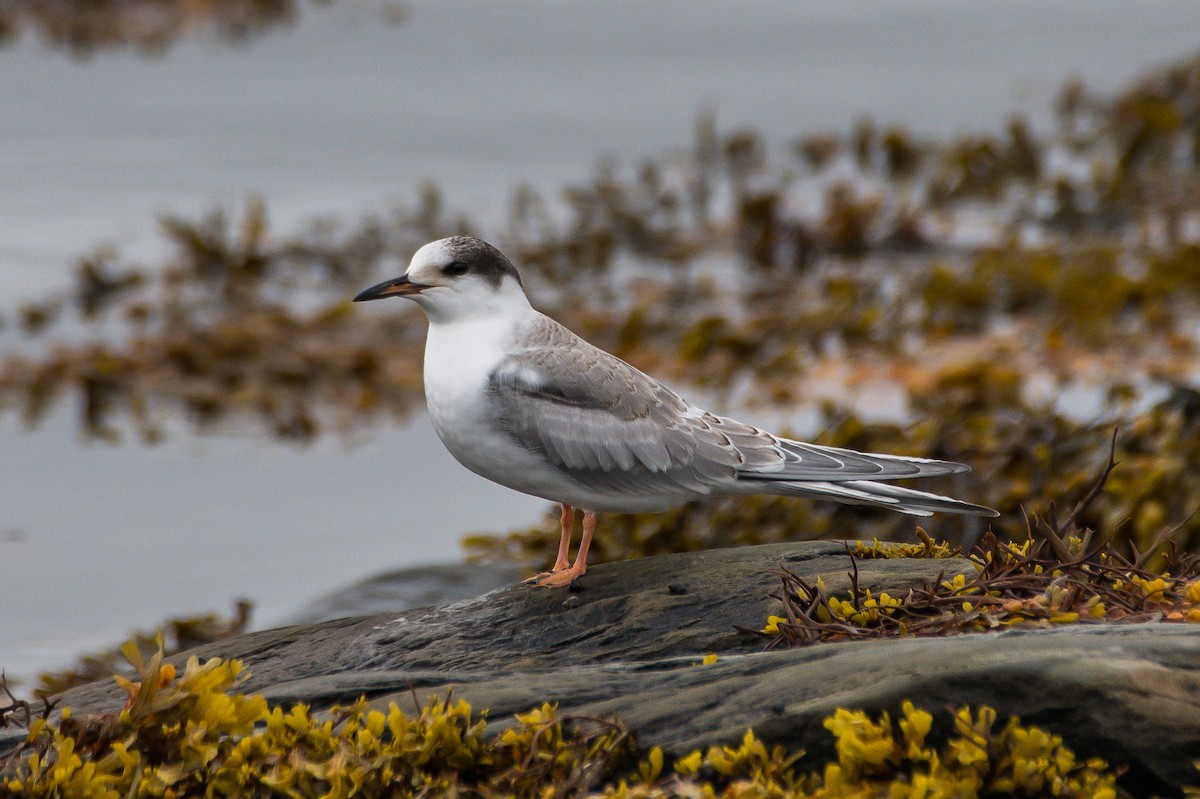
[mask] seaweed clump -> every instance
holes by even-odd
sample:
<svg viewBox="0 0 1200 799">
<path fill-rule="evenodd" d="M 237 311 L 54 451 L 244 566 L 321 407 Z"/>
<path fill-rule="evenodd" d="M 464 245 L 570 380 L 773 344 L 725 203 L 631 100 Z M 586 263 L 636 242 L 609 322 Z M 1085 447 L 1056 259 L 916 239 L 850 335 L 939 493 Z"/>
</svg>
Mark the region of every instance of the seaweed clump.
<svg viewBox="0 0 1200 799">
<path fill-rule="evenodd" d="M 381 712 L 363 701 L 319 713 L 300 703 L 289 709 L 271 707 L 263 697 L 235 692 L 246 676 L 239 661 L 189 659 L 180 674 L 159 652 L 145 660 L 135 645 L 125 647 L 138 679 L 115 678 L 129 696 L 120 712 L 78 717 L 65 708 L 56 721 L 47 713 L 29 724 L 25 743 L 0 758 L 0 796 L 114 798 L 129 796 L 199 797 L 216 795 L 317 797 L 394 796 L 522 797 L 527 796 L 601 796 L 619 799 L 701 796 L 959 796 L 1014 795 L 1115 798 L 1120 771 L 1099 758 L 1081 759 L 1057 736 L 1012 718 L 1000 726 L 995 709 L 962 707 L 952 714 L 952 725 L 940 735 L 934 732 L 934 715 L 905 701 L 894 723 L 889 715 L 839 709 L 823 723 L 834 739 L 835 759 L 812 771 L 799 769 L 804 753 L 769 746 L 748 730 L 739 744 L 694 751 L 676 760 L 672 774 L 665 771 L 666 755 L 656 746 L 639 754 L 630 734 L 617 722 L 562 718 L 550 704 L 520 715 L 499 734 L 487 735 L 486 711 L 476 712 L 465 701 L 433 698 L 409 715 L 393 704 Z"/>
<path fill-rule="evenodd" d="M 933 539 L 925 530 L 918 526 L 914 532 L 920 543 L 905 543 L 883 542 L 877 539 L 869 544 L 863 541 L 856 541 L 853 555 L 860 558 L 929 558 L 936 559 L 956 557 L 961 551 L 946 542 L 940 542 Z"/>
<path fill-rule="evenodd" d="M 819 770 L 803 771 L 795 766 L 804 753 L 788 753 L 781 745 L 769 748 L 749 730 L 738 746 L 712 746 L 706 752 L 696 751 L 675 762 L 676 774 L 664 782 L 654 768 L 662 762 L 653 750 L 641 770 L 642 782 L 607 789 L 603 795 L 612 799 L 665 799 L 669 797 L 829 797 L 976 797 L 1002 795 L 1021 796 L 1090 797 L 1094 799 L 1117 799 L 1119 771 L 1100 758 L 1080 759 L 1059 737 L 1036 727 L 1022 725 L 1016 716 L 1000 727 L 995 709 L 963 707 L 952 713 L 952 729 L 938 746 L 933 740 L 934 715 L 905 700 L 894 723 L 887 711 L 874 718 L 868 712 L 839 709 L 822 723 L 835 739 L 836 758 Z"/>
<path fill-rule="evenodd" d="M 189 659 L 181 674 L 158 653 L 145 661 L 133 644 L 124 648 L 140 679 L 116 678 L 129 695 L 121 712 L 77 718 L 65 708 L 57 724 L 45 716 L 31 723 L 24 745 L 0 760 L 0 795 L 39 797 L 209 796 L 216 795 L 261 796 L 533 796 L 554 785 L 565 795 L 577 795 L 602 779 L 629 751 L 629 735 L 616 723 L 563 720 L 549 704 L 517 716 L 515 724 L 498 736 L 485 737 L 486 713 L 476 713 L 465 701 L 434 698 L 407 715 L 393 703 L 384 711 L 370 709 L 364 700 L 320 713 L 301 703 L 290 708 L 270 707 L 263 697 L 234 691 L 246 676 L 239 661 Z"/>
<path fill-rule="evenodd" d="M 293 25 L 303 4 L 297 0 L 204 0 L 198 3 L 179 0 L 96 0 L 87 3 L 57 2 L 50 0 L 8 0 L 0 5 L 0 45 L 17 40 L 25 29 L 36 30 L 46 44 L 68 50 L 71 56 L 81 60 L 102 51 L 129 48 L 144 56 L 160 56 L 176 41 L 201 32 L 211 33 L 220 41 L 237 44 L 265 34 L 270 30 Z M 396 20 L 403 16 L 398 7 L 388 7 L 388 20 Z"/>
<path fill-rule="evenodd" d="M 73 687 L 107 678 L 122 666 L 127 659 L 125 648 L 135 646 L 143 658 L 149 657 L 160 648 L 168 655 L 245 633 L 250 624 L 253 605 L 249 600 L 242 599 L 235 602 L 232 616 L 225 618 L 214 613 L 183 617 L 169 618 L 156 632 L 135 632 L 126 645 L 80 656 L 74 666 L 61 671 L 40 673 L 32 692 L 36 696 L 48 697 L 62 693 Z"/>
<path fill-rule="evenodd" d="M 781 570 L 782 589 L 776 596 L 782 603 L 785 615 L 770 615 L 761 633 L 775 637 L 771 645 L 799 646 L 823 641 L 996 630 L 1016 625 L 1155 621 L 1200 623 L 1200 554 L 1183 552 L 1168 542 L 1175 529 L 1165 528 L 1151 546 L 1141 553 L 1133 545 L 1125 555 L 1108 539 L 1093 547 L 1094 530 L 1080 528 L 1076 521 L 1100 494 L 1116 463 L 1110 454 L 1109 464 L 1089 492 L 1062 523 L 1057 523 L 1052 505 L 1049 519 L 1037 515 L 1027 520 L 1027 535 L 1023 542 L 1004 541 L 988 531 L 967 557 L 976 574 L 958 573 L 948 577 L 944 571 L 934 580 L 895 596 L 859 587 L 856 554 L 846 545 L 851 558 L 850 591 L 845 597 L 828 594 L 820 576 L 812 584 L 785 568 Z M 913 552 L 923 557 L 944 557 L 958 552 L 936 544 L 924 533 L 921 545 L 857 544 L 857 556 L 885 557 Z"/>
<path fill-rule="evenodd" d="M 977 574 L 958 574 L 938 579 L 897 596 L 858 587 L 855 571 L 846 597 L 828 594 L 821 577 L 813 584 L 784 569 L 780 594 L 786 616 L 771 615 L 762 631 L 785 645 L 797 646 L 821 641 L 994 630 L 1025 624 L 1101 623 L 1151 621 L 1200 623 L 1200 557 L 1181 555 L 1175 550 L 1159 570 L 1142 569 L 1107 545 L 1090 559 L 1064 562 L 1045 551 L 1044 541 L 1002 542 L 989 533 L 968 557 Z"/>
</svg>

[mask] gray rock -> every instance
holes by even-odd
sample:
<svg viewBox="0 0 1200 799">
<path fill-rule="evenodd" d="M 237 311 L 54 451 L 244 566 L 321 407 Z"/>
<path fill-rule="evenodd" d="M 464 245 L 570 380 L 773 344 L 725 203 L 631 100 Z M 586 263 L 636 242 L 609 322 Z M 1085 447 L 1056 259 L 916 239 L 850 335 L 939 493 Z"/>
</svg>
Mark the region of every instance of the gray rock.
<svg viewBox="0 0 1200 799">
<path fill-rule="evenodd" d="M 518 581 L 528 571 L 514 565 L 496 564 L 453 563 L 418 566 L 391 571 L 368 578 L 315 600 L 290 617 L 288 624 L 306 624 L 348 617 L 400 612 L 414 608 L 443 605 L 473 597 Z"/>
<path fill-rule="evenodd" d="M 807 542 L 681 554 L 597 566 L 583 578 L 579 594 L 515 585 L 448 606 L 256 632 L 206 646 L 188 654 L 243 659 L 253 674 L 245 687 L 280 703 L 304 701 L 319 707 L 367 696 L 374 704 L 411 706 L 412 696 L 453 693 L 489 711 L 495 725 L 504 725 L 511 714 L 551 700 L 568 713 L 614 716 L 628 724 L 643 745 L 659 745 L 678 756 L 698 747 L 737 740 L 749 726 L 767 740 L 806 749 L 814 762 L 832 756 L 831 740 L 820 721 L 838 707 L 896 711 L 905 698 L 936 713 L 966 704 L 987 704 L 1060 734 L 1081 757 L 1099 756 L 1130 768 L 1125 787 L 1147 795 L 1200 779 L 1192 764 L 1200 750 L 1200 627 L 1180 624 L 1086 625 L 933 638 L 849 642 L 765 652 L 763 638 L 734 628 L 758 628 L 779 603 L 768 595 L 780 585 L 776 571 L 784 566 L 811 581 L 821 574 L 831 592 L 847 591 L 851 562 L 842 543 Z M 859 560 L 859 584 L 877 590 L 894 590 L 972 569 L 965 560 Z M 119 707 L 121 692 L 103 683 L 71 690 L 62 700 L 76 712 Z M 719 653 L 716 664 L 699 665 L 705 653 Z"/>
</svg>

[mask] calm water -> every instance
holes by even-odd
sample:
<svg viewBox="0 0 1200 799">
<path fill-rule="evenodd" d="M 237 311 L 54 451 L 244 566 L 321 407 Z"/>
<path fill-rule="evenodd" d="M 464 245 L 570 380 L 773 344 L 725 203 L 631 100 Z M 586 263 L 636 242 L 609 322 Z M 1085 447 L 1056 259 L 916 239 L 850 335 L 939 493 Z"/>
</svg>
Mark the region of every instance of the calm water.
<svg viewBox="0 0 1200 799">
<path fill-rule="evenodd" d="M 688 146 L 696 113 L 714 109 L 722 129 L 753 125 L 778 143 L 815 128 L 844 130 L 863 114 L 932 134 L 995 129 L 1017 109 L 1046 124 L 1052 94 L 1067 76 L 1078 73 L 1095 89 L 1114 90 L 1135 74 L 1200 48 L 1200 2 L 832 2 L 483 3 L 411 1 L 404 24 L 383 24 L 377 10 L 357 2 L 304 10 L 299 24 L 235 49 L 206 39 L 180 43 L 160 60 L 113 52 L 75 63 L 30 41 L 0 51 L 0 313 L 66 285 L 73 258 L 107 241 L 132 258 L 160 255 L 154 219 L 166 210 L 192 215 L 257 191 L 266 198 L 276 230 L 290 230 L 319 215 L 348 218 L 412 195 L 426 177 L 442 185 L 452 206 L 495 221 L 512 186 L 523 180 L 549 191 L 586 176 L 601 153 L 631 161 Z M 7 417 L 0 426 L 0 664 L 17 675 L 62 662 L 79 649 L 115 642 L 131 627 L 147 627 L 171 614 L 226 609 L 235 595 L 255 599 L 262 625 L 282 618 L 313 595 L 383 568 L 457 558 L 459 536 L 469 530 L 502 530 L 536 521 L 544 504 L 486 483 L 454 464 L 421 418 L 405 429 L 380 429 L 352 444 L 332 440 L 302 451 L 250 436 L 174 437 L 165 447 L 83 445 L 65 408 L 49 425 L 28 433 Z M 0 333 L 0 350 L 26 346 L 12 330 Z"/>
</svg>

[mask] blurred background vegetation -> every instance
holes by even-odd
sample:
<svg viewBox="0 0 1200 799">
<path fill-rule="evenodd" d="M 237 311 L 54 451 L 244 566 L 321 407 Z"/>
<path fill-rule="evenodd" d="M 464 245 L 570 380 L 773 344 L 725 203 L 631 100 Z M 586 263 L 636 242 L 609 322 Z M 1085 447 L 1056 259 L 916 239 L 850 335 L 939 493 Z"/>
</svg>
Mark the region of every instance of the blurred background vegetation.
<svg viewBox="0 0 1200 799">
<path fill-rule="evenodd" d="M 172 44 L 186 36 L 207 31 L 228 42 L 243 42 L 277 27 L 295 23 L 301 3 L 290 0 L 89 0 L 82 2 L 67 0 L 3 0 L 0 4 L 0 43 L 14 43 L 27 29 L 51 47 L 66 49 L 75 58 L 85 58 L 103 50 L 132 48 L 144 55 L 160 55 Z M 402 15 L 402 9 L 397 5 L 393 13 Z M 313 0 L 316 5 L 329 0 Z"/>
<path fill-rule="evenodd" d="M 3 323 L 46 343 L 0 359 L 0 410 L 34 426 L 68 398 L 77 404 L 81 429 L 97 440 L 161 441 L 171 420 L 185 418 L 200 432 L 232 418 L 257 420 L 264 434 L 303 443 L 404 417 L 421 408 L 421 314 L 363 315 L 347 302 L 357 290 L 393 273 L 421 243 L 453 233 L 489 237 L 521 267 L 537 305 L 575 331 L 696 398 L 763 416 L 806 408 L 814 429 L 796 431 L 824 444 L 966 461 L 976 472 L 933 487 L 1001 510 L 991 529 L 1016 540 L 1027 534 L 1022 512 L 1074 505 L 1103 467 L 1114 428 L 1120 466 L 1082 524 L 1143 549 L 1167 527 L 1179 548 L 1200 549 L 1200 360 L 1200 58 L 1165 67 L 1104 98 L 1071 81 L 1058 92 L 1055 129 L 1041 134 L 1019 116 L 994 133 L 935 141 L 866 119 L 847 132 L 799 136 L 781 156 L 753 129 L 724 130 L 708 115 L 698 117 L 690 153 L 648 158 L 630 170 L 603 161 L 592 178 L 547 197 L 528 187 L 515 191 L 502 226 L 487 226 L 451 208 L 433 183 L 388 213 L 296 231 L 271 230 L 266 199 L 160 221 L 171 254 L 159 263 L 132 263 L 108 246 L 80 258 L 73 290 L 5 310 Z M 701 502 L 661 515 L 609 517 L 595 545 L 597 561 L 706 547 L 812 537 L 912 539 L 912 520 L 872 509 L 771 498 Z M 28 24 L 79 52 L 122 40 L 88 18 L 47 21 L 49 3 L 0 4 L 0 31 Z M 471 536 L 466 550 L 478 557 L 546 559 L 557 537 L 551 519 L 539 529 Z M 233 35 L 288 19 L 289 3 L 214 4 L 215 25 Z M 136 46 L 161 46 L 174 27 L 209 8 L 135 2 L 120 7 L 167 21 L 150 33 L 120 25 Z M 979 519 L 938 519 L 929 527 L 935 536 L 970 544 L 986 529 Z M 85 331 L 65 338 L 48 335 L 66 322 Z"/>
</svg>

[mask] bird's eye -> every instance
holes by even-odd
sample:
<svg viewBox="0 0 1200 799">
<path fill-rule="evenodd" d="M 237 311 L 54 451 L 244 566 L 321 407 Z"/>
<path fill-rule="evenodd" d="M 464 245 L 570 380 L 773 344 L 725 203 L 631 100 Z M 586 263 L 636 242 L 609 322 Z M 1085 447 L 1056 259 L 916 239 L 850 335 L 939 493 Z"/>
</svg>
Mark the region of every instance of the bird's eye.
<svg viewBox="0 0 1200 799">
<path fill-rule="evenodd" d="M 442 268 L 443 273 L 452 276 L 461 276 L 466 274 L 469 270 L 469 266 L 467 263 L 460 261 L 455 261 Z"/>
</svg>

